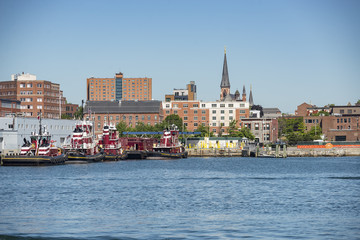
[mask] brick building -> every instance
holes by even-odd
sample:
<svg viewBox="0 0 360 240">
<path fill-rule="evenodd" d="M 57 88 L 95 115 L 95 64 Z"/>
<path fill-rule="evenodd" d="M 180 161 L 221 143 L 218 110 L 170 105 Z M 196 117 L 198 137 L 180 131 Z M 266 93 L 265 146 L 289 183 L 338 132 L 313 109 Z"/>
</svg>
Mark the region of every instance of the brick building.
<svg viewBox="0 0 360 240">
<path fill-rule="evenodd" d="M 87 79 L 87 101 L 104 101 L 127 100 L 134 100 L 143 101 L 152 99 L 152 78 L 124 78 L 122 72 L 116 73 L 114 78 L 96 78 L 92 77 Z"/>
<path fill-rule="evenodd" d="M 71 118 L 73 118 L 76 112 L 79 108 L 79 105 L 78 104 L 66 103 L 65 112 L 64 114 L 70 117 Z"/>
<path fill-rule="evenodd" d="M 20 106 L 21 102 L 17 100 L 5 99 L 0 99 L 0 117 L 3 117 L 9 114 L 13 114 L 18 115 L 16 114 L 20 113 Z"/>
<path fill-rule="evenodd" d="M 66 99 L 63 95 L 63 93 L 60 89 L 60 84 L 54 83 L 44 80 L 37 80 L 36 75 L 21 73 L 23 74 L 14 74 L 11 81 L 4 81 L 0 82 L 0 98 L 5 99 L 13 100 L 17 100 L 21 102 L 20 107 L 20 112 L 24 114 L 24 116 L 29 117 L 36 117 L 41 110 L 44 118 L 60 118 L 62 113 L 64 113 L 66 109 L 65 105 Z"/>
<path fill-rule="evenodd" d="M 84 110 L 84 116 L 87 117 L 91 116 L 94 120 L 95 124 L 95 133 L 98 134 L 102 133 L 103 129 L 104 122 L 110 123 L 117 124 L 122 121 L 128 125 L 134 127 L 137 123 L 141 122 L 147 125 L 153 126 L 158 123 L 162 122 L 163 118 L 163 114 L 161 101 L 151 100 L 153 101 L 87 101 Z"/>
<path fill-rule="evenodd" d="M 169 94 L 165 95 L 165 101 L 169 102 L 172 101 L 182 101 L 187 100 L 192 101 L 197 99 L 197 95 L 195 82 L 194 81 L 190 81 L 189 85 L 188 83 L 186 89 L 175 89 L 173 90 L 173 94 Z"/>
<path fill-rule="evenodd" d="M 349 116 L 339 115 L 334 115 L 330 116 L 309 116 L 303 117 L 306 131 L 308 131 L 312 128 L 320 127 L 322 130 L 322 134 L 324 134 L 324 139 L 328 141 L 359 141 L 360 137 L 360 132 L 359 121 L 360 115 L 353 115 Z"/>
<path fill-rule="evenodd" d="M 263 117 L 265 118 L 252 118 L 242 119 L 241 127 L 244 127 L 249 128 L 254 135 L 256 140 L 263 143 L 272 142 L 276 142 L 278 139 L 278 122 L 277 118 L 267 118 Z"/>
<path fill-rule="evenodd" d="M 176 114 L 180 116 L 183 120 L 184 124 L 188 131 L 193 131 L 197 129 L 201 125 L 208 127 L 210 127 L 210 131 L 211 131 L 216 135 L 218 135 L 220 131 L 226 134 L 231 121 L 236 120 L 238 121 L 238 127 L 240 127 L 241 120 L 249 117 L 249 102 L 233 101 L 222 102 L 216 101 L 212 102 L 194 101 L 172 101 L 168 102 L 164 101 L 163 104 L 164 117 L 172 114 Z"/>
</svg>

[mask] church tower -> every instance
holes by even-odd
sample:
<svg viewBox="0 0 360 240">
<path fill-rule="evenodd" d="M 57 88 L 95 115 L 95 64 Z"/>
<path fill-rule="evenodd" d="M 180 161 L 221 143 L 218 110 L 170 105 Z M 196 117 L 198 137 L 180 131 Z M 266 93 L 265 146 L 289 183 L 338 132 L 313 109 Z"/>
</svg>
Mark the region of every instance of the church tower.
<svg viewBox="0 0 360 240">
<path fill-rule="evenodd" d="M 250 84 L 250 89 L 249 104 L 251 106 L 255 105 L 254 104 L 252 92 L 252 87 Z"/>
<path fill-rule="evenodd" d="M 224 50 L 224 61 L 223 65 L 222 80 L 220 86 L 221 90 L 220 99 L 222 101 L 224 101 L 227 95 L 230 95 L 230 84 L 229 80 L 228 71 L 226 55 L 226 47 Z"/>
<path fill-rule="evenodd" d="M 245 85 L 243 85 L 243 90 L 242 97 L 242 101 L 246 101 L 246 94 Z"/>
</svg>

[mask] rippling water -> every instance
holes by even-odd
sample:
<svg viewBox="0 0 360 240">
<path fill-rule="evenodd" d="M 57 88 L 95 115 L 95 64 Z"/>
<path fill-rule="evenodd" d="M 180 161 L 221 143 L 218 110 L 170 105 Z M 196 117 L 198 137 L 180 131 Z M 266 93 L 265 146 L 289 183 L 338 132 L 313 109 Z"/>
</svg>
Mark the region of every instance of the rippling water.
<svg viewBox="0 0 360 240">
<path fill-rule="evenodd" d="M 47 167 L 0 167 L 0 239 L 20 239 L 24 238 L 61 239 L 237 239 L 241 238 L 266 239 L 359 239 L 360 233 L 360 157 L 345 157 L 343 158 L 297 158 L 275 159 L 235 158 L 194 158 L 166 161 L 128 161 Z"/>
</svg>

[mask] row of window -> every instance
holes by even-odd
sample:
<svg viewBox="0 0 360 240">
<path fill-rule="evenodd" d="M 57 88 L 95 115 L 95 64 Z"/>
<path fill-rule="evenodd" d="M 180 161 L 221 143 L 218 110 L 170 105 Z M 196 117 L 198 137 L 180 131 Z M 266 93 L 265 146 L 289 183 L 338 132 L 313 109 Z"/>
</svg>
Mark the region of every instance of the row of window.
<svg viewBox="0 0 360 240">
<path fill-rule="evenodd" d="M 337 123 L 351 123 L 351 118 L 338 118 L 337 121 Z"/>
<path fill-rule="evenodd" d="M 234 106 L 234 104 L 227 104 L 227 107 L 226 104 L 211 104 L 212 109 L 213 108 L 218 108 L 216 107 L 220 106 L 220 108 L 226 108 L 224 107 L 233 108 Z M 182 104 L 183 109 L 184 108 L 188 108 L 189 106 L 189 104 Z M 193 109 L 194 108 L 198 108 L 199 106 L 199 104 L 192 104 Z M 175 104 L 174 102 L 173 107 L 174 108 L 178 108 L 179 106 L 179 104 Z M 242 103 L 238 106 L 242 107 L 245 107 L 245 104 Z M 170 108 L 170 104 L 166 104 L 165 106 L 166 108 Z M 201 104 L 201 107 L 204 108 L 206 107 L 206 104 Z"/>
<path fill-rule="evenodd" d="M 20 88 L 27 88 L 25 87 L 30 88 L 34 87 L 33 86 L 33 84 L 31 83 L 26 83 L 28 84 L 22 83 L 20 84 Z M 39 83 L 35 85 L 39 88 L 43 87 L 42 86 L 42 85 L 43 84 Z M 49 85 L 45 85 L 47 89 L 48 87 L 49 89 Z"/>
<path fill-rule="evenodd" d="M 121 119 L 124 121 L 126 121 L 127 118 L 130 122 L 131 120 L 132 122 L 133 116 L 128 116 L 128 117 L 124 115 L 122 117 L 120 116 L 115 116 L 117 117 L 111 116 L 109 116 L 109 120 L 111 121 L 114 120 L 119 121 Z M 147 120 L 151 120 L 151 115 L 146 115 L 148 116 L 142 115 L 141 114 L 140 118 L 137 114 L 134 119 L 137 121 L 141 118 L 142 121 L 146 120 L 144 119 L 146 118 Z M 158 118 L 158 116 L 156 115 L 154 115 L 154 120 L 157 120 Z M 107 116 L 104 116 L 103 119 L 105 121 L 108 119 Z M 98 116 L 97 119 L 98 120 L 100 121 L 101 120 L 101 116 Z"/>
</svg>

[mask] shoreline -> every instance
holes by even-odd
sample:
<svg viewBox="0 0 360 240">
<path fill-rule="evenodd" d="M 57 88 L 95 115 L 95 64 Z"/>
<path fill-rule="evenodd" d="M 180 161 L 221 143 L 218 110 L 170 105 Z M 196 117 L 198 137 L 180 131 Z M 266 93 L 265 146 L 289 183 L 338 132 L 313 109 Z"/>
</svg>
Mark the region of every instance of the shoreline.
<svg viewBox="0 0 360 240">
<path fill-rule="evenodd" d="M 287 152 L 281 151 L 277 154 L 279 158 L 288 157 L 331 157 L 354 156 L 360 156 L 360 148 L 343 148 L 321 149 L 311 149 L 309 148 L 305 149 L 301 149 L 294 147 L 290 147 L 285 151 Z M 209 149 L 201 148 L 193 148 L 191 149 L 187 149 L 188 153 L 188 157 L 244 157 L 242 149 L 233 149 L 229 148 L 219 149 L 213 148 Z M 271 150 L 267 151 L 261 149 L 259 157 L 276 157 L 276 151 Z"/>
</svg>

